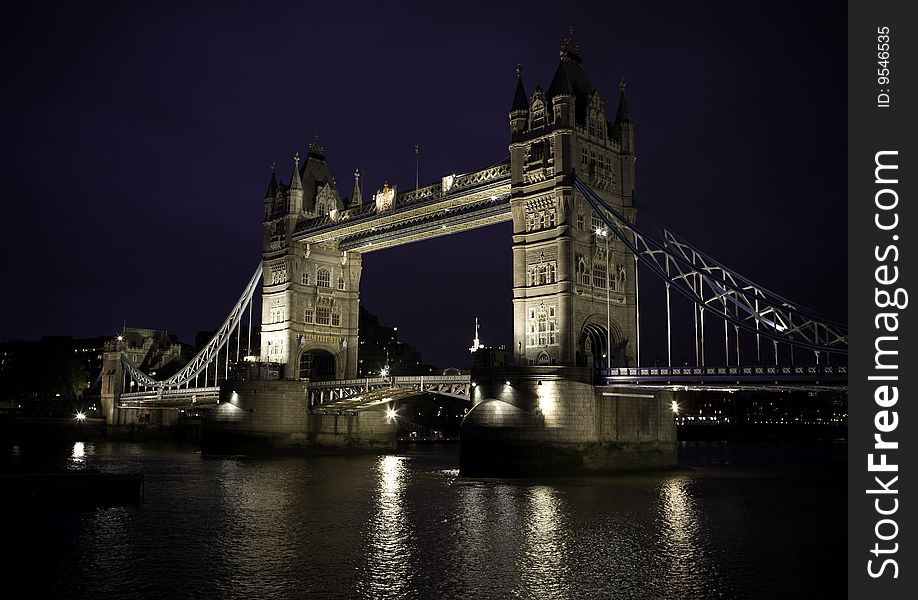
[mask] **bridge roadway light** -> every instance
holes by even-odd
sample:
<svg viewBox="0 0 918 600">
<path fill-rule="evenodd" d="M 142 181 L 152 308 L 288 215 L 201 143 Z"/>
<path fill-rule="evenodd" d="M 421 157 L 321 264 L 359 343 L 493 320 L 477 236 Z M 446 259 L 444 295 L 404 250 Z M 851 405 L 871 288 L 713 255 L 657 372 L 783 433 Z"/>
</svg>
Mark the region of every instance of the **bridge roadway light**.
<svg viewBox="0 0 918 600">
<path fill-rule="evenodd" d="M 86 414 L 81 411 L 76 413 L 75 418 L 77 420 L 83 422 L 86 418 Z"/>
<path fill-rule="evenodd" d="M 679 412 L 679 406 L 677 401 L 673 400 L 671 403 L 671 408 L 673 413 L 677 415 Z"/>
</svg>

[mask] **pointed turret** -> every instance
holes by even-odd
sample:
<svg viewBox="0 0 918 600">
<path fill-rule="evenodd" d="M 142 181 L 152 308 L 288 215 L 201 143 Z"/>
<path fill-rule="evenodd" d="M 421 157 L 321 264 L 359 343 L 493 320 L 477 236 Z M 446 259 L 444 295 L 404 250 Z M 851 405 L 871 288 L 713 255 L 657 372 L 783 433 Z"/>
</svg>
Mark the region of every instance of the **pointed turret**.
<svg viewBox="0 0 918 600">
<path fill-rule="evenodd" d="M 618 125 L 622 123 L 633 123 L 630 116 L 625 95 L 625 88 L 626 86 L 624 77 L 622 77 L 619 84 L 620 90 L 620 99 L 614 125 Z"/>
<path fill-rule="evenodd" d="M 615 120 L 612 126 L 612 136 L 621 143 L 622 152 L 628 154 L 634 154 L 634 123 L 630 116 L 625 94 L 626 83 L 623 76 L 619 83 L 620 91 L 620 98 Z"/>
<path fill-rule="evenodd" d="M 522 80 L 522 74 L 523 70 L 521 65 L 518 65 L 516 70 L 517 78 L 517 84 L 512 107 L 511 109 L 511 113 L 518 111 L 528 111 L 528 100 Z"/>
<path fill-rule="evenodd" d="M 265 200 L 269 199 L 273 200 L 276 195 L 278 186 L 276 176 L 276 164 L 272 164 L 271 169 L 271 178 L 268 185 L 265 196 Z"/>
<path fill-rule="evenodd" d="M 300 157 L 297 151 L 293 156 L 294 164 L 294 169 L 291 177 L 290 190 L 297 189 L 303 190 L 302 182 L 299 170 L 299 163 Z"/>
<path fill-rule="evenodd" d="M 510 113 L 511 138 L 525 131 L 527 127 L 528 118 L 529 104 L 522 80 L 522 68 L 519 64 L 516 69 L 517 77 L 517 84 L 513 102 Z"/>
<path fill-rule="evenodd" d="M 350 203 L 352 207 L 359 207 L 362 203 L 362 195 L 360 185 L 360 172 L 357 168 L 354 173 L 355 178 L 353 195 Z"/>
<path fill-rule="evenodd" d="M 271 169 L 271 177 L 265 195 L 264 200 L 265 208 L 264 221 L 268 221 L 272 219 L 274 214 L 275 200 L 277 194 L 278 186 L 276 175 L 276 164 L 272 164 Z"/>
<path fill-rule="evenodd" d="M 300 174 L 299 163 L 300 157 L 298 151 L 293 155 L 294 164 L 294 168 L 291 176 L 291 180 L 289 188 L 289 214 L 295 217 L 299 216 L 302 212 L 303 204 L 303 187 Z"/>
</svg>

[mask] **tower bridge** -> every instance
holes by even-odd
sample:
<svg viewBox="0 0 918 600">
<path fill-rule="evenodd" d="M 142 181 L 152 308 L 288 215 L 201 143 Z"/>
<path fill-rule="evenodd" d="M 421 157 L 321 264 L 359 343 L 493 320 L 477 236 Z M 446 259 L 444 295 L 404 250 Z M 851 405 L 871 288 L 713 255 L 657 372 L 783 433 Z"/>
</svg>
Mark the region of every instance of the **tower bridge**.
<svg viewBox="0 0 918 600">
<path fill-rule="evenodd" d="M 382 409 L 398 400 L 431 392 L 468 400 L 471 408 L 463 426 L 463 470 L 472 473 L 518 466 L 606 468 L 671 464 L 675 459 L 675 432 L 667 394 L 680 387 L 717 385 L 811 389 L 846 386 L 847 327 L 783 297 L 719 262 L 661 223 L 639 227 L 635 199 L 635 130 L 623 80 L 619 85 L 614 113 L 607 111 L 607 99 L 588 80 L 578 45 L 570 38 L 561 47 L 559 65 L 548 87 L 527 93 L 520 68 L 509 113 L 509 158 L 474 172 L 444 175 L 439 181 L 403 192 L 386 185 L 365 202 L 359 172 L 355 172 L 352 195 L 342 196 L 318 139 L 308 147 L 304 161 L 295 153 L 288 183 L 273 170 L 264 197 L 262 260 L 224 324 L 204 350 L 170 380 L 158 381 L 138 370 L 116 345 L 107 352 L 102 395 L 109 422 L 132 408 L 212 399 L 214 429 L 228 434 L 263 431 L 292 443 L 386 445 L 393 431 Z M 460 376 L 357 379 L 362 254 L 512 220 L 513 368 L 486 369 Z M 666 364 L 649 366 L 642 358 L 641 293 L 640 276 L 663 282 L 666 312 L 653 318 L 666 324 Z M 679 303 L 691 311 L 695 365 L 673 365 L 672 346 Z M 260 347 L 252 347 L 252 298 L 261 281 Z M 230 376 L 244 367 L 248 376 Z"/>
</svg>

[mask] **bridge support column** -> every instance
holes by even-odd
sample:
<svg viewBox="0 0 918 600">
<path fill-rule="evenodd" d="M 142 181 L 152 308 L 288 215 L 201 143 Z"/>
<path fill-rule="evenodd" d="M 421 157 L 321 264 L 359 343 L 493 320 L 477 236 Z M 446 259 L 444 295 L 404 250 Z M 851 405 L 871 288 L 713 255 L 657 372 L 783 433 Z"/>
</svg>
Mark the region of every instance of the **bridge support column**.
<svg viewBox="0 0 918 600">
<path fill-rule="evenodd" d="M 254 380 L 250 381 L 226 381 L 221 386 L 219 404 L 208 412 L 203 423 L 201 435 L 202 451 L 206 453 L 309 453 L 374 452 L 393 450 L 397 444 L 398 425 L 386 416 L 386 405 L 354 413 L 332 414 L 326 415 L 309 413 L 307 382 Z"/>
<path fill-rule="evenodd" d="M 641 388 L 615 388 L 595 386 L 592 381 L 592 370 L 566 367 L 533 367 L 525 369 L 510 369 L 473 372 L 473 407 L 463 422 L 461 429 L 461 473 L 470 476 L 525 476 L 576 473 L 593 473 L 674 467 L 676 463 L 676 429 L 667 393 Z"/>
<path fill-rule="evenodd" d="M 115 406 L 123 390 L 124 382 L 124 373 L 121 361 L 121 355 L 120 351 L 105 351 L 103 356 L 100 405 L 107 425 L 113 425 L 115 421 Z"/>
</svg>

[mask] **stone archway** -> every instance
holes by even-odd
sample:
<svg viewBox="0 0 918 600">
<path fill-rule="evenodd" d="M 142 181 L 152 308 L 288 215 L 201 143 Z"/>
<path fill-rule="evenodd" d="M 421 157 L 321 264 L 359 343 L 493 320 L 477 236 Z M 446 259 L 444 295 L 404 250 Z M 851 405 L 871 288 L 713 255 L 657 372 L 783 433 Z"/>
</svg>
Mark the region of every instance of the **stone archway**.
<svg viewBox="0 0 918 600">
<path fill-rule="evenodd" d="M 601 324 L 597 318 L 588 318 L 581 329 L 577 344 L 577 366 L 601 369 L 608 368 L 627 367 L 627 350 L 628 340 L 624 338 L 619 327 L 612 321 L 609 328 L 611 335 L 607 335 L 605 318 Z M 611 351 L 608 347 L 611 340 Z"/>
<path fill-rule="evenodd" d="M 307 379 L 311 381 L 326 381 L 336 379 L 336 357 L 330 352 L 323 349 L 314 348 L 303 351 L 299 357 L 298 366 L 298 375 L 299 379 Z"/>
</svg>

